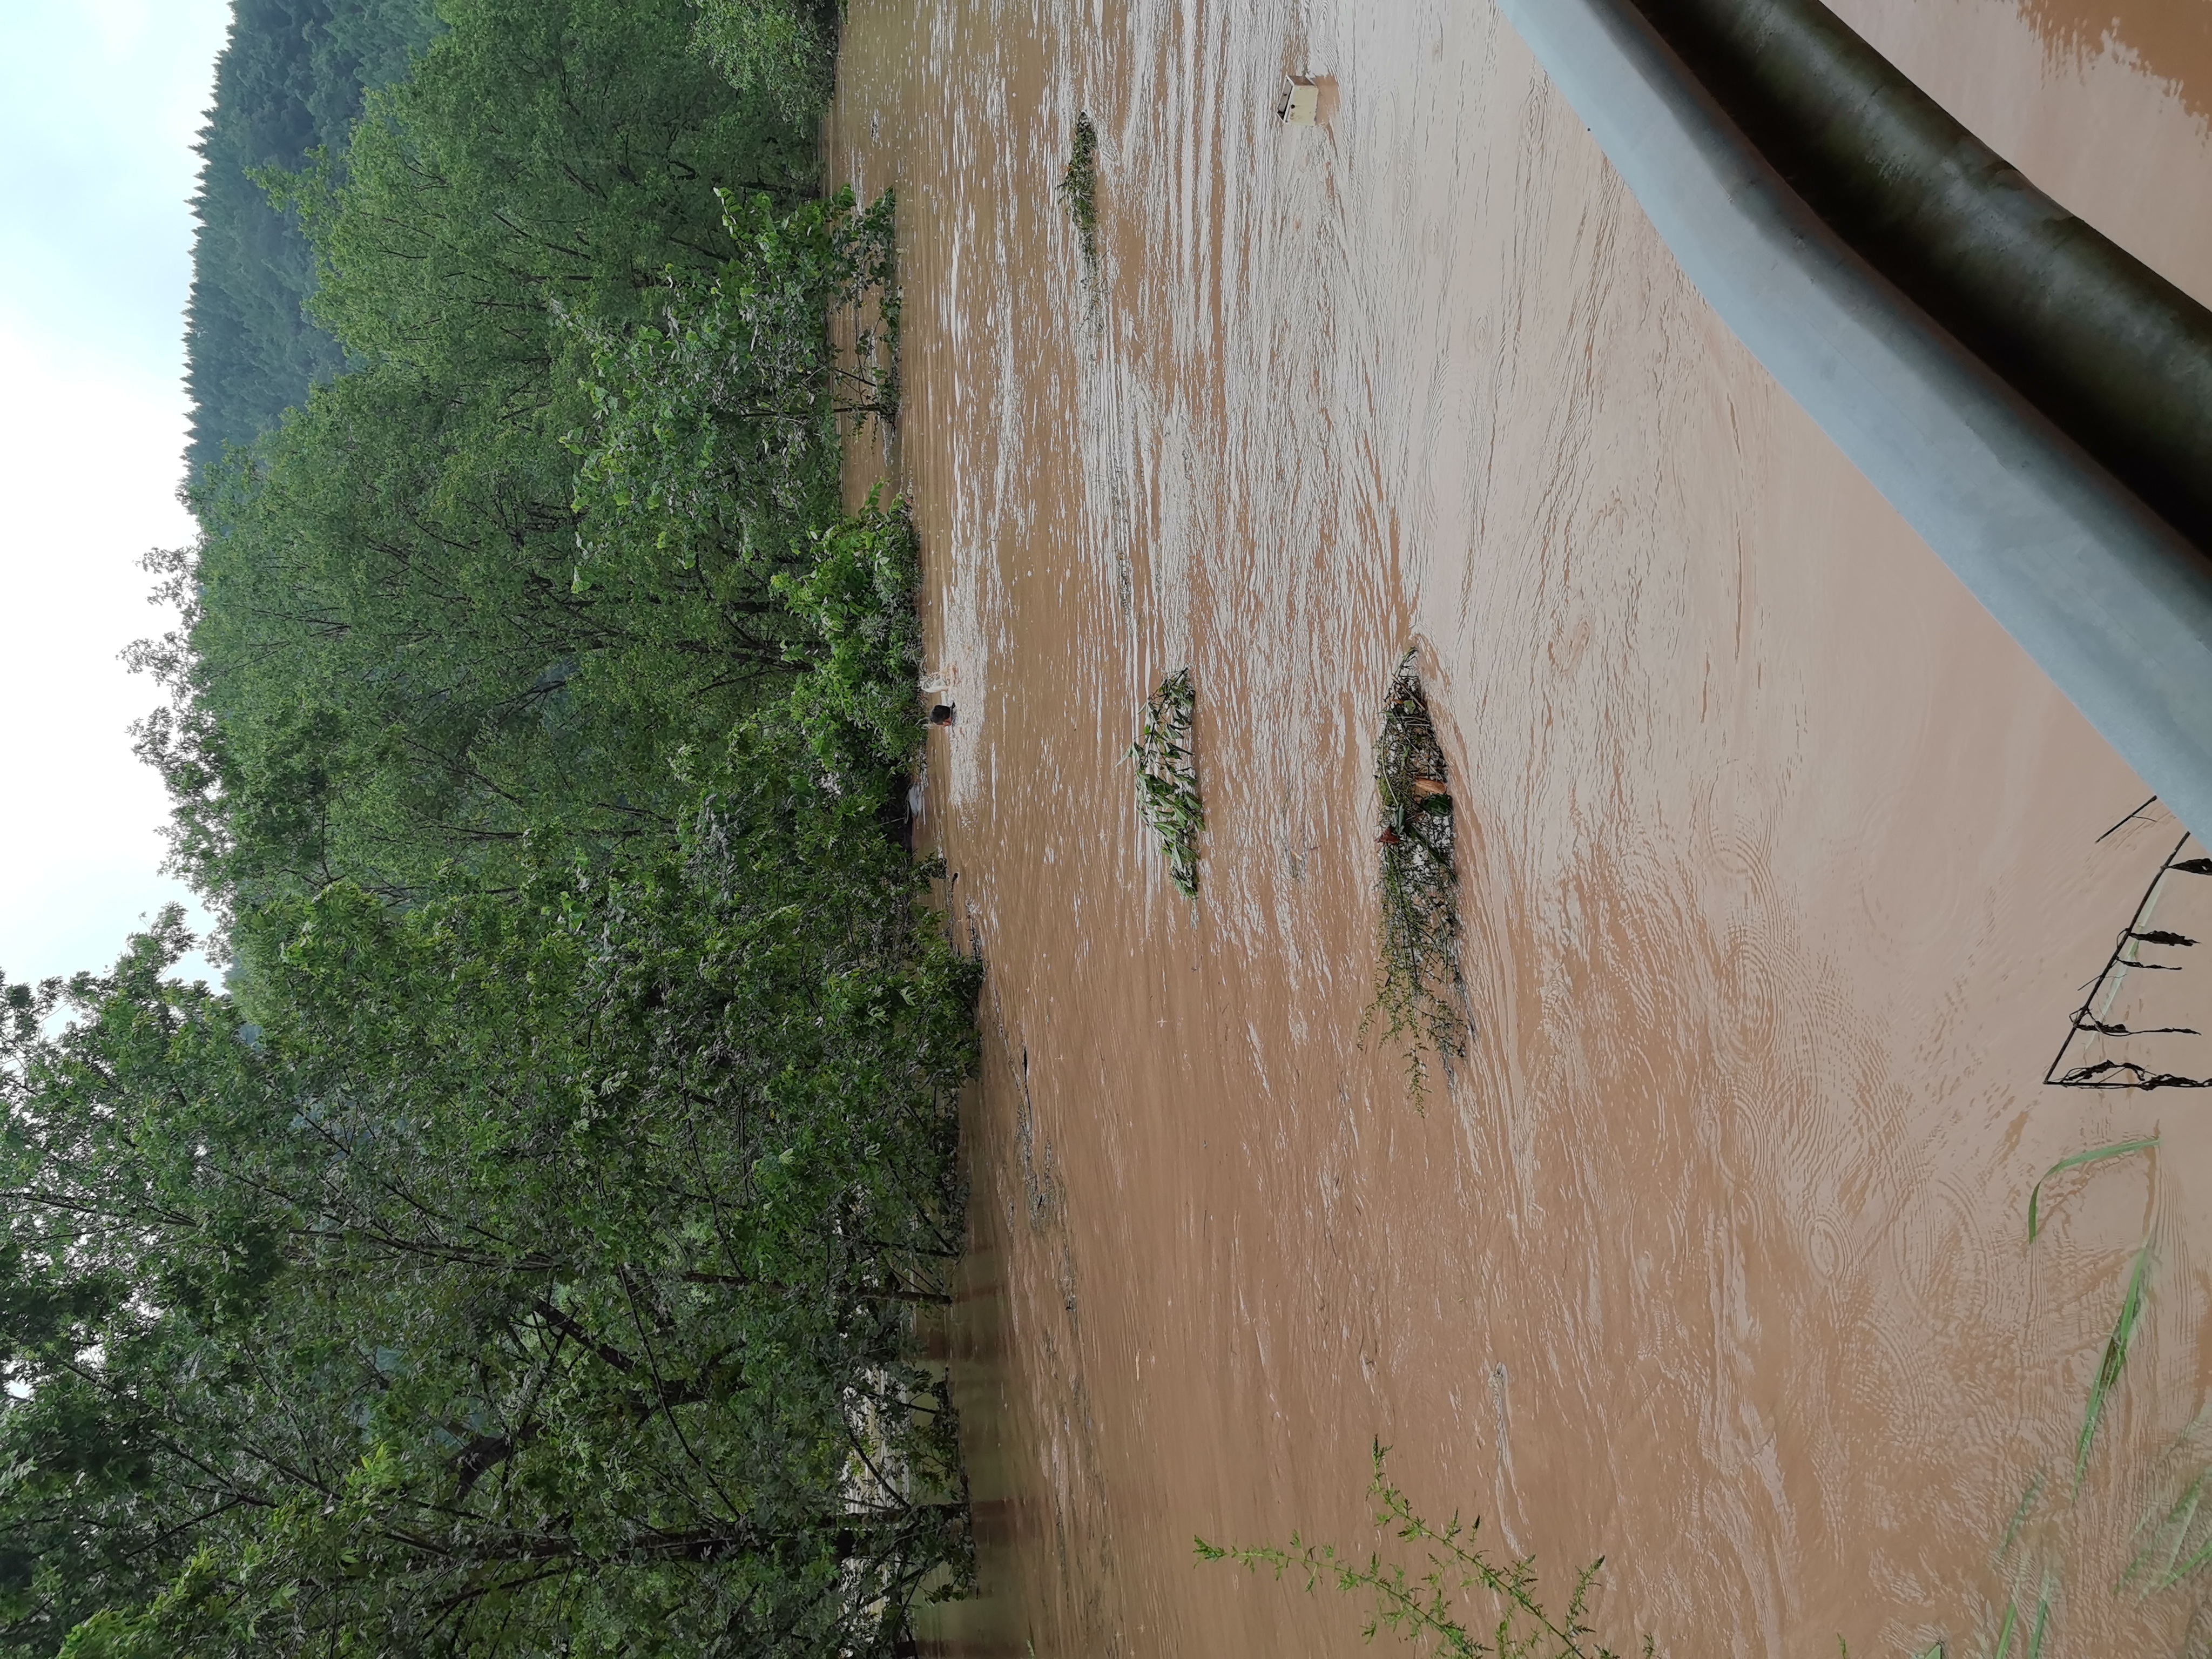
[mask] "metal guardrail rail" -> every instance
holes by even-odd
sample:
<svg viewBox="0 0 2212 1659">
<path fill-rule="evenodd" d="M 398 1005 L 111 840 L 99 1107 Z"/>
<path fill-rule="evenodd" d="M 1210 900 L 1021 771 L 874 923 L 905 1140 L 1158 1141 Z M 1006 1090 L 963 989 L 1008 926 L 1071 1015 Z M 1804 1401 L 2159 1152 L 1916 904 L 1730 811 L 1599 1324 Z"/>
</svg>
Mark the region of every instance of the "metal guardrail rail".
<svg viewBox="0 0 2212 1659">
<path fill-rule="evenodd" d="M 2200 548 L 2212 547 L 2212 313 L 2045 194 L 1858 37 L 1820 0 L 1635 0 L 1644 15 L 1769 161 L 1838 235 Z"/>
<path fill-rule="evenodd" d="M 1501 0 L 1502 9 L 1595 138 L 1691 279 L 1727 325 L 2142 777 L 2194 831 L 2212 834 L 2212 562 L 2175 525 L 2212 526 L 2212 317 L 2027 184 L 1812 0 L 1651 0 L 1650 17 L 1629 0 Z"/>
</svg>

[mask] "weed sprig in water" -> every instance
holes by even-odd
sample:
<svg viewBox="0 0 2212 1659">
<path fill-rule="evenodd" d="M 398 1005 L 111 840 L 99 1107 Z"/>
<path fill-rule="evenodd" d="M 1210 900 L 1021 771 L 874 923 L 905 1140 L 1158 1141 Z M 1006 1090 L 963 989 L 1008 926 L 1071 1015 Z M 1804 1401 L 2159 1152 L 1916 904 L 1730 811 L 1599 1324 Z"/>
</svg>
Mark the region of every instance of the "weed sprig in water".
<svg viewBox="0 0 2212 1659">
<path fill-rule="evenodd" d="M 1254 1571 L 1269 1567 L 1276 1577 L 1303 1571 L 1309 1593 L 1328 1580 L 1344 1592 L 1371 1595 L 1374 1610 L 1363 1632 L 1370 1638 L 1385 1628 L 1446 1659 L 1617 1659 L 1613 1650 L 1595 1641 L 1585 1613 L 1604 1561 L 1601 1557 L 1577 1573 L 1565 1608 L 1554 1616 L 1538 1599 L 1532 1557 L 1496 1565 L 1474 1546 L 1480 1522 L 1462 1522 L 1456 1515 L 1440 1528 L 1421 1518 L 1385 1473 L 1386 1449 L 1377 1442 L 1373 1448 L 1373 1478 L 1370 1491 L 1376 1526 L 1424 1550 L 1427 1565 L 1412 1571 L 1371 1553 L 1364 1562 L 1293 1535 L 1286 1547 L 1226 1548 L 1194 1540 L 1201 1560 L 1228 1560 Z M 1480 1591 L 1498 1603 L 1495 1625 L 1485 1614 L 1473 1629 L 1457 1601 L 1470 1591 Z M 1641 1650 L 1648 1659 L 1655 1649 L 1648 1635 Z"/>
<path fill-rule="evenodd" d="M 1424 1046 L 1446 1057 L 1463 1053 L 1466 1024 L 1461 961 L 1454 808 L 1446 764 L 1410 652 L 1392 677 L 1376 750 L 1376 775 L 1380 814 L 1378 890 L 1381 912 L 1382 981 L 1373 1009 L 1387 1018 L 1389 1037 L 1407 1039 L 1414 1087 L 1418 1094 L 1425 1076 Z"/>
<path fill-rule="evenodd" d="M 1094 270 L 1097 263 L 1097 137 L 1095 125 L 1086 113 L 1079 112 L 1069 161 L 1056 191 L 1066 205 L 1079 233 L 1086 270 Z"/>
<path fill-rule="evenodd" d="M 1192 746 L 1194 690 L 1188 667 L 1165 679 L 1146 703 L 1143 726 L 1127 756 L 1138 768 L 1140 814 L 1159 838 L 1174 884 L 1185 894 L 1195 898 L 1198 888 L 1197 837 L 1205 823 Z"/>
</svg>

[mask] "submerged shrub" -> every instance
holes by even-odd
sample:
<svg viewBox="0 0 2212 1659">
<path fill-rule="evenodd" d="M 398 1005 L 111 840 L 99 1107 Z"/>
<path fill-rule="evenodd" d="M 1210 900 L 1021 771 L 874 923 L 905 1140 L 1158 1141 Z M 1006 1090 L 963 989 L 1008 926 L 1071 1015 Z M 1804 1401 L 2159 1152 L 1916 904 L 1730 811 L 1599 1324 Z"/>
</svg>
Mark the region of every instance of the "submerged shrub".
<svg viewBox="0 0 2212 1659">
<path fill-rule="evenodd" d="M 1467 1025 L 1461 960 L 1454 807 L 1446 763 L 1410 652 L 1393 675 L 1375 754 L 1378 815 L 1381 982 L 1372 1010 L 1385 1016 L 1389 1038 L 1407 1040 L 1410 1070 L 1417 1095 L 1425 1078 L 1425 1048 L 1449 1059 L 1462 1053 Z"/>
<path fill-rule="evenodd" d="M 1187 666 L 1164 680 L 1146 705 L 1144 725 L 1127 754 L 1138 769 L 1140 814 L 1159 839 L 1175 885 L 1194 898 L 1198 890 L 1197 836 L 1206 823 L 1191 744 L 1195 691 Z"/>
<path fill-rule="evenodd" d="M 1096 127 L 1086 113 L 1078 113 L 1070 158 L 1056 191 L 1068 209 L 1079 234 L 1086 267 L 1095 267 L 1097 261 L 1097 141 Z"/>
</svg>

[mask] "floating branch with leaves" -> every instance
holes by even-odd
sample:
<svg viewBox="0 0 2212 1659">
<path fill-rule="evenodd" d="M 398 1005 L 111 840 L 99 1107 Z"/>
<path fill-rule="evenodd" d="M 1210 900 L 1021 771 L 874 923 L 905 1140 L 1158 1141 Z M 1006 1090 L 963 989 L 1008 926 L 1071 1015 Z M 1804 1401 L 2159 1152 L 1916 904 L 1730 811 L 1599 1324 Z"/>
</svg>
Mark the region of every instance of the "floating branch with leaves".
<svg viewBox="0 0 2212 1659">
<path fill-rule="evenodd" d="M 1423 1519 L 1386 1475 L 1386 1449 L 1376 1443 L 1370 1489 L 1376 1528 L 1421 1549 L 1426 1564 L 1411 1568 L 1371 1553 L 1364 1561 L 1293 1535 L 1286 1547 L 1224 1547 L 1194 1540 L 1200 1560 L 1232 1562 L 1251 1571 L 1269 1568 L 1276 1578 L 1303 1573 L 1309 1593 L 1328 1581 L 1344 1593 L 1371 1596 L 1373 1611 L 1363 1632 L 1370 1639 L 1384 1628 L 1445 1659 L 1620 1659 L 1614 1651 L 1596 1641 L 1587 1619 L 1588 1604 L 1604 1563 L 1601 1556 L 1578 1572 L 1564 1608 L 1553 1613 L 1539 1600 L 1532 1557 L 1496 1564 L 1474 1546 L 1481 1522 L 1462 1522 L 1456 1514 L 1440 1528 Z M 1492 1605 L 1481 1613 L 1462 1613 L 1459 1600 L 1474 1592 Z M 1648 1659 L 1655 1649 L 1647 1635 L 1641 1648 Z"/>
<path fill-rule="evenodd" d="M 1164 681 L 1146 705 L 1143 725 L 1127 755 L 1138 768 L 1140 814 L 1159 839 L 1174 884 L 1188 896 L 1195 897 L 1198 890 L 1197 838 L 1206 823 L 1194 762 L 1192 732 L 1195 691 L 1187 666 Z"/>
<path fill-rule="evenodd" d="M 1409 1064 L 1417 1096 L 1425 1078 L 1425 1047 L 1447 1058 L 1463 1053 L 1467 1026 L 1461 957 L 1454 801 L 1449 788 L 1448 768 L 1410 652 L 1400 663 L 1389 685 L 1376 750 L 1376 779 L 1378 798 L 1381 984 L 1369 1018 L 1378 1012 L 1388 1020 L 1388 1036 L 1407 1041 Z"/>
<path fill-rule="evenodd" d="M 1086 270 L 1095 271 L 1098 258 L 1097 192 L 1097 137 L 1096 127 L 1086 112 L 1078 112 L 1068 163 L 1056 191 L 1067 207 L 1079 232 Z"/>
</svg>

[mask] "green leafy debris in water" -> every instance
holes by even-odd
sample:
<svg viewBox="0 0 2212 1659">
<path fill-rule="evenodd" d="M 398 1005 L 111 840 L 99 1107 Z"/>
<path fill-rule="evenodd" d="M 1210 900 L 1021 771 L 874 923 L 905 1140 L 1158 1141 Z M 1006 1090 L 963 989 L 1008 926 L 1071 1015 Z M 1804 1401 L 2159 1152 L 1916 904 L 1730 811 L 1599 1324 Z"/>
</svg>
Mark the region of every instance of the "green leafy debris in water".
<svg viewBox="0 0 2212 1659">
<path fill-rule="evenodd" d="M 1449 792 L 1448 769 L 1410 652 L 1401 662 L 1388 689 L 1376 751 L 1378 822 L 1381 983 L 1369 1017 L 1382 1014 L 1389 1039 L 1406 1041 L 1413 1091 L 1418 1098 L 1425 1082 L 1425 1049 L 1449 1058 L 1463 1053 L 1467 1030 L 1461 957 L 1454 799 Z"/>
<path fill-rule="evenodd" d="M 1086 270 L 1094 270 L 1097 263 L 1097 131 L 1087 112 L 1078 112 L 1070 157 L 1056 191 L 1067 207 L 1079 234 Z"/>
<path fill-rule="evenodd" d="M 1146 705 L 1143 725 L 1127 755 L 1138 769 L 1140 813 L 1160 841 L 1173 881 L 1182 892 L 1194 898 L 1198 890 L 1197 837 L 1206 823 L 1195 767 L 1192 732 L 1195 691 L 1187 666 L 1164 681 Z"/>
</svg>

